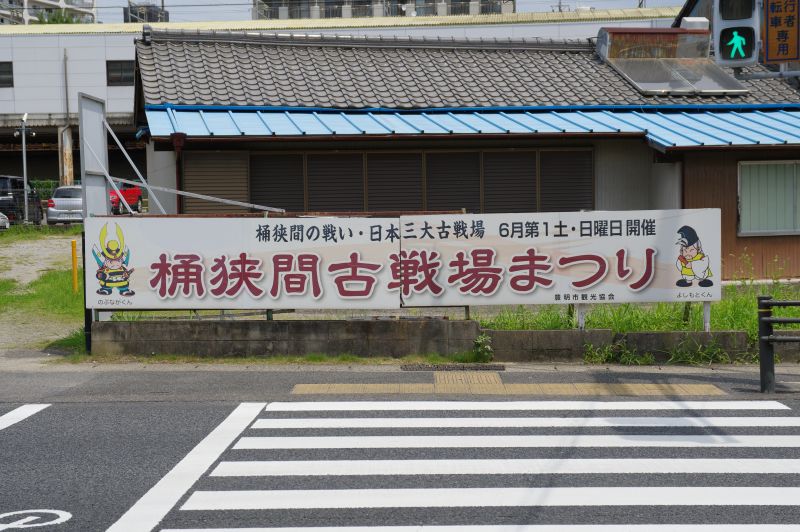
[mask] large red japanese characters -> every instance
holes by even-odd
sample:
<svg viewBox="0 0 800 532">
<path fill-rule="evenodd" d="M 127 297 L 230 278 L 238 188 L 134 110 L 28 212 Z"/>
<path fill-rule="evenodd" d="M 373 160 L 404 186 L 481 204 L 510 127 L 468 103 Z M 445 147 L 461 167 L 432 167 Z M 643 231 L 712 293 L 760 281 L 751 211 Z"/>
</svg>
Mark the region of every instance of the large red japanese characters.
<svg viewBox="0 0 800 532">
<path fill-rule="evenodd" d="M 92 218 L 86 223 L 87 237 L 101 240 L 100 229 L 119 235 L 121 268 L 127 273 L 125 294 L 93 287 L 87 298 L 90 308 L 193 308 L 395 308 L 406 306 L 538 304 L 710 300 L 720 299 L 720 218 L 718 209 L 701 210 L 410 216 L 397 218 L 305 218 L 283 219 L 226 218 Z M 87 267 L 87 287 L 101 282 L 94 269 Z M 99 247 L 94 258 L 104 254 Z"/>
</svg>

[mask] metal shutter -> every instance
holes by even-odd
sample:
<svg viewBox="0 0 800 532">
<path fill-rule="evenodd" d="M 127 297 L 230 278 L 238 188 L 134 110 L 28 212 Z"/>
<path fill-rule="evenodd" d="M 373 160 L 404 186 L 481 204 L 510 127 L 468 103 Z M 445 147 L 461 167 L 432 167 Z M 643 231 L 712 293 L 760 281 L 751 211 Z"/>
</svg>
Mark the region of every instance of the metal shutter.
<svg viewBox="0 0 800 532">
<path fill-rule="evenodd" d="M 248 176 L 249 157 L 247 153 L 233 152 L 213 152 L 209 153 L 184 151 L 183 160 L 183 187 L 186 191 L 249 203 Z M 183 212 L 189 214 L 224 213 L 249 212 L 247 208 L 190 198 L 183 198 Z"/>
<path fill-rule="evenodd" d="M 484 212 L 490 213 L 505 212 L 532 212 L 537 210 L 536 185 L 536 152 L 485 152 L 484 157 Z"/>
<path fill-rule="evenodd" d="M 411 153 L 405 154 L 368 154 L 367 172 L 368 207 L 370 211 L 391 211 L 400 210 L 417 211 L 423 209 L 422 164 L 422 155 L 418 153 Z"/>
<path fill-rule="evenodd" d="M 540 170 L 541 174 L 540 191 L 540 210 L 544 212 L 561 212 L 578 211 L 584 209 L 592 210 L 594 207 L 593 154 L 590 150 L 574 151 L 540 151 Z"/>
<path fill-rule="evenodd" d="M 250 160 L 250 185 L 251 201 L 256 204 L 273 207 L 283 208 L 288 211 L 299 212 L 305 211 L 303 175 L 303 156 L 298 154 L 294 155 L 251 155 Z"/>
<path fill-rule="evenodd" d="M 364 195 L 363 162 L 362 154 L 308 154 L 307 159 L 308 189 L 309 211 L 364 211 Z"/>
<path fill-rule="evenodd" d="M 480 212 L 480 154 L 475 152 L 461 152 L 457 153 L 427 153 L 426 158 L 426 178 L 427 210 L 454 210 L 463 208 L 470 212 Z"/>
</svg>

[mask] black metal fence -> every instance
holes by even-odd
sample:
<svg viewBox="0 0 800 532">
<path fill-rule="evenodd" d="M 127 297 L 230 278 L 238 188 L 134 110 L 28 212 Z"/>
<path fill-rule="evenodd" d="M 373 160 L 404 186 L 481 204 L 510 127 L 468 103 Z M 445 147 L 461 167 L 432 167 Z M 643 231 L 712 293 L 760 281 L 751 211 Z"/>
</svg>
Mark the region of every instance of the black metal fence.
<svg viewBox="0 0 800 532">
<path fill-rule="evenodd" d="M 758 326 L 759 348 L 760 380 L 760 392 L 765 393 L 775 393 L 775 369 L 774 342 L 800 342 L 800 336 L 775 335 L 774 324 L 800 324 L 800 318 L 774 317 L 772 313 L 774 307 L 800 307 L 800 301 L 774 301 L 771 296 L 758 296 Z"/>
</svg>

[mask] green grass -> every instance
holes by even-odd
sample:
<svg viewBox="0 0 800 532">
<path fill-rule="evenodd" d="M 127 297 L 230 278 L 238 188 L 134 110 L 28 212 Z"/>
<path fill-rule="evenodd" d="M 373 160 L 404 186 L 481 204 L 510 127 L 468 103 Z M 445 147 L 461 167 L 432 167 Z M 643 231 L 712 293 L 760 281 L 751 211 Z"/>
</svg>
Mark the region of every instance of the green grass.
<svg viewBox="0 0 800 532">
<path fill-rule="evenodd" d="M 85 334 L 83 329 L 77 329 L 67 336 L 49 343 L 45 348 L 49 350 L 56 350 L 68 353 L 64 361 L 75 362 L 81 361 L 87 354 L 85 347 Z"/>
<path fill-rule="evenodd" d="M 50 236 L 80 236 L 83 228 L 82 224 L 76 224 L 67 226 L 47 226 L 25 225 L 12 225 L 8 230 L 0 231 L 0 246 L 6 245 L 14 242 L 41 239 Z"/>
<path fill-rule="evenodd" d="M 658 303 L 654 304 L 608 304 L 591 306 L 586 317 L 586 328 L 609 329 L 617 333 L 641 331 L 701 331 L 703 327 L 702 316 L 702 303 L 691 304 L 687 323 L 684 319 L 684 303 Z M 711 330 L 733 330 L 746 331 L 753 342 L 757 335 L 757 295 L 771 295 L 777 299 L 800 299 L 800 285 L 775 282 L 764 286 L 747 283 L 723 287 L 723 300 L 712 303 L 711 318 Z M 577 327 L 575 317 L 569 315 L 567 306 L 548 305 L 536 308 L 520 307 L 504 310 L 494 316 L 478 317 L 482 328 L 501 330 L 547 329 L 568 329 Z M 776 315 L 788 317 L 800 317 L 800 308 L 776 309 Z"/>
<path fill-rule="evenodd" d="M 9 309 L 22 312 L 33 312 L 45 319 L 81 320 L 84 312 L 82 289 L 82 270 L 79 270 L 79 286 L 77 295 L 72 290 L 72 275 L 71 270 L 57 270 L 45 273 L 37 279 L 24 286 L 20 286 L 16 281 L 5 279 L 0 280 L 0 309 Z"/>
</svg>

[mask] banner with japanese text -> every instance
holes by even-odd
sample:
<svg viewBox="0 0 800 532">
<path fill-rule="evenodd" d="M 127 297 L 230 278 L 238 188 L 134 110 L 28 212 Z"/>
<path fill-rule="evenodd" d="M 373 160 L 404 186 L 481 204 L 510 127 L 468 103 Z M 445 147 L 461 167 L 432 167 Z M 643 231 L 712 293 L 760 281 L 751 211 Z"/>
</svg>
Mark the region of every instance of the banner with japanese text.
<svg viewBox="0 0 800 532">
<path fill-rule="evenodd" d="M 720 213 L 718 209 L 695 210 L 411 216 L 396 218 L 201 218 L 93 217 L 85 220 L 87 308 L 99 309 L 355 309 L 390 309 L 405 306 L 437 306 L 682 301 L 720 300 Z"/>
<path fill-rule="evenodd" d="M 507 304 L 545 304 L 631 302 L 706 301 L 721 299 L 721 230 L 719 209 L 634 211 L 426 216 L 401 218 L 402 235 L 415 234 L 415 238 L 403 239 L 401 257 L 414 264 L 404 266 L 403 306 Z"/>
</svg>

